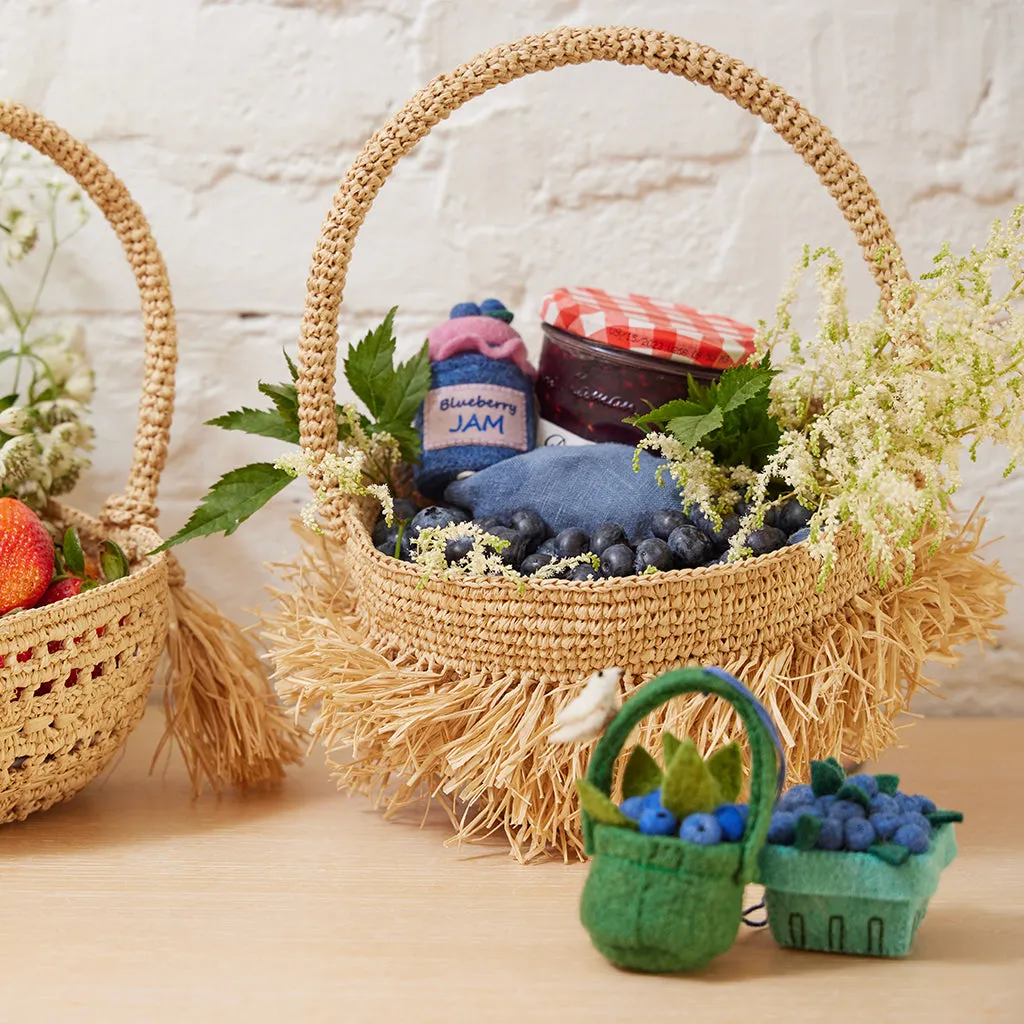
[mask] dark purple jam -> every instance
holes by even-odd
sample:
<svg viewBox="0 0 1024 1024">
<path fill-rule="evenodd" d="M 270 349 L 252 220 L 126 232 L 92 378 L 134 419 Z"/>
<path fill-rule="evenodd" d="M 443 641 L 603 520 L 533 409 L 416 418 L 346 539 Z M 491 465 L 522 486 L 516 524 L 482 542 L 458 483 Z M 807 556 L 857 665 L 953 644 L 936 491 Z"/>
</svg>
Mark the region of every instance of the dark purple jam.
<svg viewBox="0 0 1024 1024">
<path fill-rule="evenodd" d="M 623 422 L 625 418 L 635 416 L 673 400 L 687 398 L 687 374 L 702 382 L 716 381 L 722 371 L 626 351 L 576 336 L 547 324 L 542 324 L 544 336 L 536 387 L 539 416 L 578 437 L 589 441 L 634 444 L 644 436 L 642 431 Z"/>
</svg>

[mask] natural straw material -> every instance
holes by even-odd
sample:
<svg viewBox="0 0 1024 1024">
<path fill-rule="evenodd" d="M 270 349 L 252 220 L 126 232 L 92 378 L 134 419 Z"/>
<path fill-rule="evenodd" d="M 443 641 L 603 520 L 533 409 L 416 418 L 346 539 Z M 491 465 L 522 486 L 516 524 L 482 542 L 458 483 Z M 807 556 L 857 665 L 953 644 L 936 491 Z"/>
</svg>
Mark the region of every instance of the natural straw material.
<svg viewBox="0 0 1024 1024">
<path fill-rule="evenodd" d="M 124 547 L 133 568 L 128 577 L 50 606 L 0 618 L 0 821 L 16 820 L 70 797 L 103 770 L 141 716 L 170 627 L 169 731 L 181 744 L 197 792 L 204 776 L 212 783 L 251 784 L 279 777 L 286 762 L 298 760 L 297 732 L 274 702 L 260 665 L 239 628 L 186 590 L 180 565 L 168 554 L 146 555 L 162 543 L 155 531 L 157 490 L 166 459 L 174 400 L 174 371 L 177 357 L 175 319 L 166 268 L 144 216 L 121 182 L 93 152 L 56 125 L 18 104 L 0 101 L 0 131 L 37 149 L 73 177 L 99 208 L 120 239 L 139 289 L 146 344 L 143 387 L 131 469 L 124 493 L 110 497 L 99 520 L 55 504 L 46 518 L 59 527 L 76 526 L 87 545 L 109 536 Z"/>
<path fill-rule="evenodd" d="M 835 568 L 819 590 L 816 565 L 800 545 L 733 565 L 590 583 L 492 579 L 423 582 L 420 568 L 381 555 L 368 538 L 377 506 L 345 497 L 329 486 L 323 508 L 327 537 L 310 543 L 268 623 L 280 694 L 304 708 L 321 703 L 315 730 L 330 750 L 352 747 L 355 762 L 335 765 L 341 785 L 382 793 L 396 781 L 401 787 L 385 797 L 392 809 L 424 794 L 445 799 L 462 840 L 504 829 L 517 856 L 529 860 L 551 846 L 566 857 L 580 853 L 571 784 L 583 767 L 588 750 L 545 746 L 555 712 L 594 669 L 621 665 L 629 687 L 688 662 L 721 666 L 744 680 L 779 720 L 794 773 L 827 754 L 870 755 L 894 741 L 893 721 L 921 681 L 926 657 L 952 658 L 952 647 L 965 639 L 988 638 L 1003 609 L 1007 577 L 975 555 L 977 522 L 960 538 L 946 539 L 932 559 L 923 556 L 913 585 L 894 583 L 881 592 L 869 577 L 864 553 L 853 535 L 843 537 Z M 827 128 L 791 97 L 750 68 L 720 53 L 665 33 L 625 28 L 563 28 L 490 50 L 421 90 L 371 138 L 341 184 L 313 255 L 303 322 L 298 385 L 302 443 L 316 455 L 337 450 L 335 382 L 338 314 L 354 240 L 371 204 L 396 163 L 439 122 L 473 96 L 535 71 L 598 60 L 640 65 L 705 84 L 765 120 L 815 170 L 850 224 L 885 300 L 896 282 L 899 250 L 873 190 Z M 672 716 L 674 727 L 708 747 L 730 733 L 730 722 L 719 710 L 696 699 Z M 649 739 L 665 722 L 656 714 L 645 727 Z"/>
</svg>

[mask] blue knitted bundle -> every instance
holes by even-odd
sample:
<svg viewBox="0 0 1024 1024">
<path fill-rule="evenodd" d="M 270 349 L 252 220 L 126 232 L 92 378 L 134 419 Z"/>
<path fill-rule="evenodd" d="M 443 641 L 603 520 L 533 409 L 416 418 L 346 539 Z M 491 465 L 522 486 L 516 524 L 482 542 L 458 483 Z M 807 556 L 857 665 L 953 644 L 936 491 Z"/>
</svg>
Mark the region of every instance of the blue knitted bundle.
<svg viewBox="0 0 1024 1024">
<path fill-rule="evenodd" d="M 431 390 L 417 414 L 416 426 L 423 438 L 423 457 L 414 477 L 417 489 L 427 497 L 440 501 L 447 485 L 463 472 L 480 470 L 534 448 L 536 431 L 533 382 L 512 360 L 492 358 L 482 354 L 467 352 L 433 363 Z"/>
</svg>

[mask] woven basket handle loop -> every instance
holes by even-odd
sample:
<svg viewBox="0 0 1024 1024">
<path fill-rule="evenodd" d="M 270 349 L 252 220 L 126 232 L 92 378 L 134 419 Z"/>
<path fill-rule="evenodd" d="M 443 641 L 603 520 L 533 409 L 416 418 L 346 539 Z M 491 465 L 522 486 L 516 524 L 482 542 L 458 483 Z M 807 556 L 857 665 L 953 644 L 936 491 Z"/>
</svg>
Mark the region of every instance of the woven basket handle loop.
<svg viewBox="0 0 1024 1024">
<path fill-rule="evenodd" d="M 714 694 L 728 701 L 738 712 L 745 726 L 752 755 L 749 814 L 742 842 L 741 876 L 744 882 L 756 878 L 758 857 L 765 842 L 775 798 L 779 765 L 775 751 L 775 744 L 758 711 L 756 701 L 725 673 L 702 668 L 689 668 L 671 671 L 640 687 L 627 699 L 598 742 L 589 764 L 586 779 L 610 797 L 615 762 L 631 732 L 646 715 L 674 697 L 690 693 Z M 584 851 L 590 856 L 593 852 L 593 821 L 583 812 Z"/>
<path fill-rule="evenodd" d="M 533 72 L 598 60 L 639 65 L 708 86 L 764 120 L 814 169 L 851 226 L 885 300 L 899 277 L 899 252 L 890 226 L 863 174 L 827 128 L 794 99 L 750 67 L 715 50 L 665 32 L 623 27 L 562 28 L 488 50 L 449 73 L 438 77 L 416 94 L 371 137 L 339 186 L 313 255 L 301 332 L 298 387 L 301 442 L 317 458 L 337 449 L 337 426 L 334 402 L 338 317 L 354 241 L 372 203 L 399 159 L 413 149 L 430 130 L 471 98 Z"/>
<path fill-rule="evenodd" d="M 174 399 L 174 374 L 177 357 L 175 316 L 166 268 L 145 217 L 123 184 L 90 148 L 47 119 L 17 103 L 0 100 L 0 129 L 13 139 L 29 144 L 69 174 L 97 205 L 120 240 L 139 289 L 146 344 L 144 375 L 132 464 L 124 493 L 110 498 L 103 512 L 104 521 L 117 526 L 143 525 L 152 527 L 157 517 L 156 500 L 160 476 L 166 461 Z"/>
</svg>

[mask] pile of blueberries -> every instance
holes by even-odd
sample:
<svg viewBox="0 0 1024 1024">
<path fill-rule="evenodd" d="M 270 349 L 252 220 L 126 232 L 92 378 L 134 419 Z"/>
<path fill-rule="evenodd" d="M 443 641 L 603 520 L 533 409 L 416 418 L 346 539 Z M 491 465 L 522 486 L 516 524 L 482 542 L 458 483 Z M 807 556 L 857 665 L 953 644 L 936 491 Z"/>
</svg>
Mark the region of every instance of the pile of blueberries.
<svg viewBox="0 0 1024 1024">
<path fill-rule="evenodd" d="M 631 796 L 620 803 L 619 810 L 628 818 L 637 822 L 638 831 L 646 835 L 669 836 L 677 835 L 682 840 L 704 846 L 738 842 L 742 838 L 748 817 L 748 805 L 727 803 L 715 809 L 713 813 L 694 813 L 679 821 L 673 813 L 661 805 L 661 789 L 657 788 L 644 796 Z"/>
<path fill-rule="evenodd" d="M 650 535 L 631 544 L 621 524 L 603 523 L 590 532 L 572 526 L 556 534 L 534 510 L 522 508 L 503 516 L 472 519 L 466 511 L 455 507 L 434 506 L 420 510 L 408 500 L 395 501 L 395 526 L 389 527 L 381 517 L 373 529 L 373 543 L 382 553 L 412 561 L 414 540 L 423 528 L 473 522 L 486 532 L 508 542 L 502 553 L 503 562 L 527 577 L 554 561 L 590 553 L 600 558 L 600 571 L 588 564 L 579 564 L 557 574 L 556 578 L 581 581 L 610 577 L 623 577 L 655 570 L 687 569 L 725 563 L 728 544 L 739 528 L 744 508 L 723 517 L 720 529 L 695 505 L 687 515 L 680 507 L 660 509 L 652 517 Z M 811 511 L 792 498 L 767 510 L 764 526 L 749 534 L 746 544 L 756 557 L 808 539 Z M 447 543 L 446 558 L 449 564 L 459 561 L 472 550 L 474 538 L 456 538 Z"/>
</svg>

